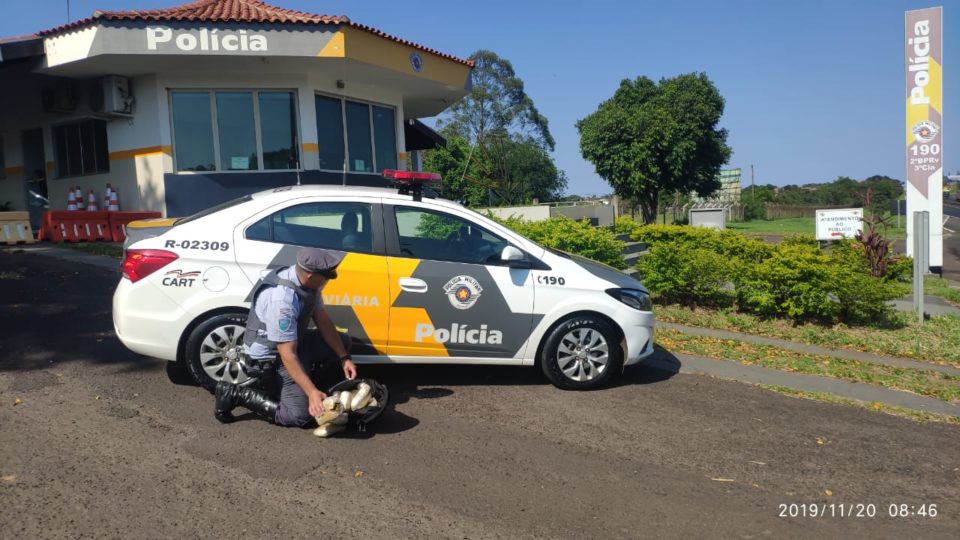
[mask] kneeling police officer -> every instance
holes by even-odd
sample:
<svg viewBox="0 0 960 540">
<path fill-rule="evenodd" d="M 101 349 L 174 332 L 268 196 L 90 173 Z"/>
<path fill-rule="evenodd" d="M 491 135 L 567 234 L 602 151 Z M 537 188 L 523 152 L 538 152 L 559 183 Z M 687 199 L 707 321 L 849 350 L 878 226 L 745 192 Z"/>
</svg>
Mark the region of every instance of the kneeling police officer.
<svg viewBox="0 0 960 540">
<path fill-rule="evenodd" d="M 337 276 L 337 267 L 343 259 L 343 254 L 318 248 L 300 248 L 296 265 L 273 271 L 261 281 L 255 289 L 244 335 L 244 349 L 252 366 L 262 366 L 261 377 L 268 388 L 279 388 L 279 402 L 273 400 L 270 392 L 220 381 L 216 388 L 215 417 L 224 424 L 233 421 L 232 410 L 237 406 L 243 406 L 263 416 L 273 424 L 304 427 L 323 412 L 322 400 L 327 396 L 313 382 L 315 363 L 321 361 L 325 364 L 338 358 L 345 378 L 354 379 L 358 372 L 349 354 L 350 338 L 338 332 L 323 306 L 320 292 L 326 284 Z M 311 318 L 317 327 L 316 331 L 307 330 Z M 280 364 L 277 370 L 270 369 L 279 357 Z"/>
</svg>

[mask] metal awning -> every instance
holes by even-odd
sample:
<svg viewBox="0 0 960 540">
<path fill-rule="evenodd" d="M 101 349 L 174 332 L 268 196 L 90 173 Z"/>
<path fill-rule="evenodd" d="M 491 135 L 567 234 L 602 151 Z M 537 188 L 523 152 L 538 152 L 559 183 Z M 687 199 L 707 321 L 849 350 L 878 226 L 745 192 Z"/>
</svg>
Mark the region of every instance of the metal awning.
<svg viewBox="0 0 960 540">
<path fill-rule="evenodd" d="M 44 55 L 44 43 L 42 37 L 35 35 L 28 35 L 9 38 L 4 38 L 0 39 L 0 64 L 7 63 L 17 60 L 42 56 Z"/>
<path fill-rule="evenodd" d="M 424 150 L 428 150 L 436 148 L 446 147 L 446 139 L 428 126 L 416 119 L 409 119 L 404 122 L 405 146 L 407 151 Z"/>
</svg>

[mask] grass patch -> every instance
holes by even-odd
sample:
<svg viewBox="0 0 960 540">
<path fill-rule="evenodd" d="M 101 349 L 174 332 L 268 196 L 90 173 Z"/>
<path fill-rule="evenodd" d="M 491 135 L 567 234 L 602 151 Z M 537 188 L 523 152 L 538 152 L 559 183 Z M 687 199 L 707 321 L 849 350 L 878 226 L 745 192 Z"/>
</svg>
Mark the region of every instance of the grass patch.
<svg viewBox="0 0 960 540">
<path fill-rule="evenodd" d="M 749 234 L 770 235 L 780 235 L 802 233 L 811 234 L 815 234 L 815 223 L 814 218 L 784 218 L 786 219 L 768 220 L 754 220 L 743 222 L 728 223 L 728 228 L 740 232 Z"/>
<path fill-rule="evenodd" d="M 903 390 L 949 402 L 960 400 L 960 377 L 936 371 L 898 367 L 820 355 L 797 352 L 767 345 L 758 345 L 738 340 L 689 335 L 679 331 L 668 329 L 662 329 L 657 331 L 657 342 L 669 351 L 733 361 L 746 365 L 754 365 L 791 372 L 829 377 L 854 382 L 872 384 L 898 390 Z"/>
<path fill-rule="evenodd" d="M 901 316 L 902 326 L 891 328 L 852 327 L 841 324 L 823 326 L 810 323 L 797 325 L 785 320 L 770 319 L 766 320 L 752 315 L 701 308 L 695 310 L 675 305 L 656 307 L 656 317 L 663 321 L 702 327 L 734 331 L 818 345 L 826 347 L 855 350 L 877 354 L 910 358 L 922 361 L 960 367 L 960 317 L 948 316 L 933 317 L 921 326 L 905 322 L 909 318 Z"/>
<path fill-rule="evenodd" d="M 919 411 L 888 405 L 878 402 L 872 403 L 840 397 L 828 393 L 818 392 L 809 392 L 778 385 L 772 385 L 760 384 L 759 387 L 789 396 L 804 399 L 859 407 L 913 420 L 919 422 L 941 422 L 960 426 L 960 417 Z"/>
<path fill-rule="evenodd" d="M 949 303 L 960 307 L 960 289 L 954 287 L 951 281 L 939 277 L 931 276 L 925 276 L 924 283 L 924 290 L 925 294 L 942 298 Z"/>
<path fill-rule="evenodd" d="M 742 233 L 754 235 L 783 235 L 801 233 L 814 235 L 816 231 L 815 220 L 812 216 L 805 218 L 788 218 L 773 220 L 754 220 L 743 222 L 734 222 L 726 224 L 728 228 Z M 896 217 L 893 217 L 891 226 L 884 231 L 882 226 L 878 229 L 889 239 L 898 239 L 906 237 L 905 225 L 898 228 Z"/>
<path fill-rule="evenodd" d="M 72 249 L 98 255 L 106 256 L 120 260 L 123 256 L 123 250 L 122 243 L 88 243 L 82 242 L 78 243 L 62 242 L 57 244 L 57 247 Z"/>
</svg>

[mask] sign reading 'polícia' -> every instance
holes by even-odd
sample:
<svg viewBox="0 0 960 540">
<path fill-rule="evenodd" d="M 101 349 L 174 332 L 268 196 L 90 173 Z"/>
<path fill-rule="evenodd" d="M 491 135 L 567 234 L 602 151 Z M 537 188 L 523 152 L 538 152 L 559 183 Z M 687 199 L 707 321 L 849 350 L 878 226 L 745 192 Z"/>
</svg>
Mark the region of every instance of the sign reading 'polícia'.
<svg viewBox="0 0 960 540">
<path fill-rule="evenodd" d="M 268 51 L 267 36 L 258 33 L 248 34 L 246 30 L 230 31 L 215 29 L 211 30 L 205 29 L 176 31 L 167 27 L 148 27 L 146 31 L 147 46 L 148 50 L 158 50 L 162 47 L 176 48 L 181 51 L 188 52 L 197 50 L 202 51 Z"/>
</svg>

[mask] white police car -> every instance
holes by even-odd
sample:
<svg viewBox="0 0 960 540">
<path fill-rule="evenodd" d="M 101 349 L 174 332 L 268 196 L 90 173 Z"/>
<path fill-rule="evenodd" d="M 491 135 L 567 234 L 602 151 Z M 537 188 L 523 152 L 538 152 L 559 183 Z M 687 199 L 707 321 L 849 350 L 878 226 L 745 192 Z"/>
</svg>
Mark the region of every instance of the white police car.
<svg viewBox="0 0 960 540">
<path fill-rule="evenodd" d="M 252 380 L 245 371 L 242 337 L 253 284 L 275 267 L 293 264 L 298 246 L 314 246 L 346 252 L 337 277 L 322 290 L 323 304 L 335 323 L 353 338 L 352 358 L 358 363 L 539 365 L 550 381 L 560 388 L 581 389 L 597 388 L 653 352 L 654 317 L 648 292 L 638 281 L 614 269 L 580 257 L 545 248 L 454 202 L 420 196 L 420 180 L 435 179 L 431 174 L 387 172 L 404 187 L 397 189 L 311 185 L 280 188 L 243 197 L 186 218 L 136 221 L 129 228 L 121 277 L 112 301 L 115 333 L 128 348 L 143 355 L 184 362 L 197 382 L 210 389 L 220 378 L 243 384 Z"/>
</svg>

